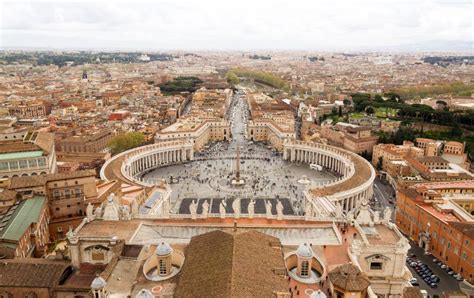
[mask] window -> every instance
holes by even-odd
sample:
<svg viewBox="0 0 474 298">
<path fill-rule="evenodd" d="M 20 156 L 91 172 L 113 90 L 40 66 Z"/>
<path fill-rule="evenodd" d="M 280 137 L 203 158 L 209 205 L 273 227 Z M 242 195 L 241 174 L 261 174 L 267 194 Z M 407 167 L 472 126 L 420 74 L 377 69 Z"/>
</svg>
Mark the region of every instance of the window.
<svg viewBox="0 0 474 298">
<path fill-rule="evenodd" d="M 309 277 L 309 262 L 307 261 L 302 261 L 301 266 L 301 276 L 307 277 L 308 275 Z"/>
<path fill-rule="evenodd" d="M 467 259 L 467 254 L 468 253 L 464 252 L 462 254 L 462 259 L 465 260 Z"/>
<path fill-rule="evenodd" d="M 37 296 L 34 292 L 30 292 L 26 294 L 25 297 L 26 298 L 37 298 Z"/>
<path fill-rule="evenodd" d="M 465 245 L 468 246 L 469 246 L 469 241 L 467 238 L 465 241 Z"/>
<path fill-rule="evenodd" d="M 459 250 L 458 247 L 455 247 L 454 250 L 454 254 L 458 255 L 459 254 Z"/>
<path fill-rule="evenodd" d="M 370 267 L 371 270 L 381 270 L 383 266 L 384 265 L 380 262 L 371 262 Z"/>
<path fill-rule="evenodd" d="M 165 275 L 167 274 L 167 270 L 165 261 L 162 259 L 160 259 L 159 262 L 159 274 L 161 275 Z"/>
<path fill-rule="evenodd" d="M 447 246 L 448 249 L 452 248 L 451 247 L 451 243 L 452 242 L 448 241 Z"/>
</svg>

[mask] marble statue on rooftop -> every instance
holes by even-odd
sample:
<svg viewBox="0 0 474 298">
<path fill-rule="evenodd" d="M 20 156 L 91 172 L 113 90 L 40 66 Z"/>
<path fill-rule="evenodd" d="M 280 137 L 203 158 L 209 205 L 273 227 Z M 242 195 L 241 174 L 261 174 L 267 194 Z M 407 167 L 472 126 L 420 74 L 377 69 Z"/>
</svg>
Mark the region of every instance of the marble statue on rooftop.
<svg viewBox="0 0 474 298">
<path fill-rule="evenodd" d="M 197 217 L 197 205 L 196 200 L 193 200 L 190 205 L 189 208 L 189 209 L 191 216 L 192 219 L 196 219 Z"/>
<path fill-rule="evenodd" d="M 235 198 L 233 202 L 232 203 L 232 208 L 234 213 L 234 217 L 236 218 L 240 218 L 240 198 Z"/>
<path fill-rule="evenodd" d="M 248 216 L 251 220 L 254 216 L 255 204 L 255 200 L 253 199 L 251 199 L 248 204 Z"/>
<path fill-rule="evenodd" d="M 87 219 L 90 223 L 94 218 L 94 209 L 93 205 L 89 202 L 86 208 L 86 213 Z"/>
<path fill-rule="evenodd" d="M 220 218 L 224 219 L 226 216 L 226 201 L 224 200 L 222 200 L 221 204 L 219 206 Z"/>
<path fill-rule="evenodd" d="M 273 217 L 272 210 L 272 205 L 270 201 L 268 199 L 265 203 L 266 213 L 266 217 L 267 219 L 271 219 Z"/>
<path fill-rule="evenodd" d="M 277 214 L 277 218 L 278 220 L 282 220 L 283 218 L 283 211 L 284 207 L 280 200 L 278 200 L 276 207 Z"/>
<path fill-rule="evenodd" d="M 208 217 L 209 209 L 209 203 L 205 200 L 202 206 L 202 216 L 203 218 L 207 218 Z"/>
<path fill-rule="evenodd" d="M 374 211 L 374 221 L 373 219 L 374 224 L 378 224 L 380 221 L 380 211 Z"/>
<path fill-rule="evenodd" d="M 120 219 L 120 212 L 119 207 L 116 202 L 115 196 L 116 195 L 112 194 L 108 197 L 106 205 L 104 208 L 104 213 L 102 219 L 105 220 L 112 220 L 116 221 Z"/>
<path fill-rule="evenodd" d="M 101 218 L 102 216 L 102 209 L 100 206 L 96 208 L 94 213 L 94 217 L 97 219 Z"/>
</svg>

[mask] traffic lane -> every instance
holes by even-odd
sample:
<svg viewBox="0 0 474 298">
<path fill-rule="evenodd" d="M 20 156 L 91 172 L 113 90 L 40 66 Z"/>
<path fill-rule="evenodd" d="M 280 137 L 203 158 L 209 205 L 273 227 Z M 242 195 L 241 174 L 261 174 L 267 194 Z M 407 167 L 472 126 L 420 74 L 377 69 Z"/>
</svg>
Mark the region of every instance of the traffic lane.
<svg viewBox="0 0 474 298">
<path fill-rule="evenodd" d="M 432 270 L 434 275 L 437 275 L 440 279 L 440 281 L 437 288 L 432 288 L 425 283 L 421 277 L 415 270 L 415 268 L 413 268 L 408 265 L 409 268 L 412 273 L 413 277 L 417 278 L 420 288 L 424 289 L 431 295 L 435 294 L 439 295 L 446 291 L 459 291 L 459 282 L 453 277 L 447 274 L 447 272 L 440 268 L 437 264 L 433 263 L 433 256 L 428 256 L 424 254 L 424 250 L 418 246 L 412 241 L 410 241 L 411 248 L 409 250 L 409 254 L 413 253 L 417 257 L 412 260 L 420 260 L 425 264 Z"/>
</svg>

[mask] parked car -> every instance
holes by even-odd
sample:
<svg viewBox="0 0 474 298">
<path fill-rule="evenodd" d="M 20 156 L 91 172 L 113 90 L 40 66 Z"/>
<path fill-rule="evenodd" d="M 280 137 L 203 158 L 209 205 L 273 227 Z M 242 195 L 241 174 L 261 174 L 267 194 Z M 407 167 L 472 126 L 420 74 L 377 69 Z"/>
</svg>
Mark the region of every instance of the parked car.
<svg viewBox="0 0 474 298">
<path fill-rule="evenodd" d="M 448 266 L 444 264 L 443 263 L 440 267 L 442 268 L 440 269 L 446 270 L 447 267 L 448 269 Z"/>
<path fill-rule="evenodd" d="M 440 279 L 439 277 L 435 275 L 431 275 L 430 277 L 432 281 L 437 283 L 438 281 L 439 283 Z"/>
<path fill-rule="evenodd" d="M 417 279 L 415 278 L 411 278 L 410 280 L 410 284 L 413 286 L 418 286 L 419 284 Z"/>
<path fill-rule="evenodd" d="M 459 274 L 457 274 L 453 276 L 457 279 L 455 280 L 462 281 L 464 280 L 464 279 L 461 274 L 457 273 Z"/>
<path fill-rule="evenodd" d="M 432 255 L 432 253 L 428 251 L 425 251 L 424 254 L 430 256 L 428 255 Z"/>
<path fill-rule="evenodd" d="M 433 261 L 433 263 L 437 264 L 439 261 L 438 259 L 434 258 Z"/>
<path fill-rule="evenodd" d="M 436 288 L 438 286 L 437 283 L 432 283 L 428 285 L 432 288 Z"/>
<path fill-rule="evenodd" d="M 450 274 L 451 276 L 454 275 L 454 271 L 452 270 L 451 270 L 447 272 L 449 276 Z"/>
</svg>

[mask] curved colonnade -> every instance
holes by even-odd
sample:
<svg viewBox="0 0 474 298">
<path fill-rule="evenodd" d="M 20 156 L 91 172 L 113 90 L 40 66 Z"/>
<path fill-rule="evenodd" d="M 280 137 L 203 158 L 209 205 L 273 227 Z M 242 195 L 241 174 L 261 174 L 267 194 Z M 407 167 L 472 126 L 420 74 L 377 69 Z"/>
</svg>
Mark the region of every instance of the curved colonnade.
<svg viewBox="0 0 474 298">
<path fill-rule="evenodd" d="M 307 142 L 296 140 L 286 140 L 283 145 L 283 159 L 292 162 L 312 164 L 316 164 L 337 173 L 338 177 L 331 181 L 319 184 L 315 183 L 308 186 L 305 192 L 306 202 L 305 210 L 307 216 L 313 217 L 324 216 L 331 216 L 337 209 L 336 203 L 340 205 L 341 209 L 347 212 L 359 206 L 363 200 L 372 198 L 373 192 L 372 188 L 375 177 L 375 172 L 371 164 L 360 156 L 344 149 L 324 144 Z M 157 181 L 145 180 L 141 178 L 142 174 L 153 169 L 166 165 L 186 162 L 194 160 L 193 141 L 181 141 L 166 141 L 131 149 L 115 156 L 104 164 L 100 174 L 102 179 L 109 180 L 117 179 L 129 183 L 145 186 L 153 186 Z"/>
<path fill-rule="evenodd" d="M 107 180 L 121 180 L 128 183 L 137 184 L 144 186 L 151 186 L 156 183 L 152 181 L 147 181 L 141 178 L 142 174 L 148 171 L 156 168 L 162 166 L 190 161 L 194 159 L 194 150 L 192 141 L 166 141 L 144 146 L 138 147 L 121 153 L 108 160 L 101 169 L 100 174 L 101 178 Z"/>
<path fill-rule="evenodd" d="M 301 163 L 316 164 L 341 175 L 333 181 L 321 184 L 313 184 L 308 187 L 305 194 L 307 201 L 306 212 L 310 216 L 325 215 L 335 211 L 335 203 L 340 204 L 343 210 L 347 212 L 359 206 L 364 199 L 370 199 L 373 194 L 373 184 L 375 177 L 375 171 L 370 163 L 360 156 L 347 150 L 332 146 L 319 143 L 306 142 L 297 140 L 289 140 L 284 143 L 283 148 L 283 158 L 288 161 Z"/>
</svg>

